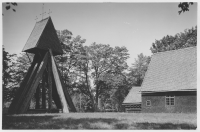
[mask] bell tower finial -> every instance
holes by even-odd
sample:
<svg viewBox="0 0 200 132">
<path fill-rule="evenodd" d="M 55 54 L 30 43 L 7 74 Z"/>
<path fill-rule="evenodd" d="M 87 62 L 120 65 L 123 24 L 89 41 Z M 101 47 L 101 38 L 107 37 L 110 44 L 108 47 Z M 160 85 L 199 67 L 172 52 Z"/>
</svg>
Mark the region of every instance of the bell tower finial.
<svg viewBox="0 0 200 132">
<path fill-rule="evenodd" d="M 50 13 L 52 13 L 50 9 L 49 10 L 48 14 L 50 17 Z"/>
<path fill-rule="evenodd" d="M 44 13 L 44 4 L 43 2 L 42 9 L 42 13 L 40 14 L 42 17 L 42 21 L 43 19 L 43 15 L 47 14 L 46 13 L 45 11 Z"/>
</svg>

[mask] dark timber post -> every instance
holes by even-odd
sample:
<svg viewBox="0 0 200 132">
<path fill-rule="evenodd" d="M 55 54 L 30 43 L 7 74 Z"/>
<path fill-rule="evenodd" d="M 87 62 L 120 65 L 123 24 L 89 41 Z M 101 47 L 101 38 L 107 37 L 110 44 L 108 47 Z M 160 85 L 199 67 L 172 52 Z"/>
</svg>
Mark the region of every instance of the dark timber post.
<svg viewBox="0 0 200 132">
<path fill-rule="evenodd" d="M 45 80 L 46 76 L 46 73 L 47 75 L 46 70 L 43 75 L 42 82 L 42 109 L 46 109 L 46 89 L 45 84 L 46 78 Z"/>
<path fill-rule="evenodd" d="M 39 105 L 40 99 L 39 97 L 41 96 L 39 96 L 40 92 L 40 85 L 37 86 L 39 87 L 37 87 L 35 95 L 36 103 L 35 109 L 39 109 L 40 107 L 40 103 Z"/>
<path fill-rule="evenodd" d="M 52 108 L 52 74 L 51 63 L 51 59 L 49 56 L 48 70 L 48 98 L 49 96 L 48 104 L 49 106 L 48 107 L 50 112 Z"/>
</svg>

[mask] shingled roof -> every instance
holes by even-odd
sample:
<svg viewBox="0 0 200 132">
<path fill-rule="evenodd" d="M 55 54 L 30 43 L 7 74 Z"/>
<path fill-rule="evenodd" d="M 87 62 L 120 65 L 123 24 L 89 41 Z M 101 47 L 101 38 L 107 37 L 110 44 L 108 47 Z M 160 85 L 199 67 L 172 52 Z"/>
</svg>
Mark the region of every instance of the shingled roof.
<svg viewBox="0 0 200 132">
<path fill-rule="evenodd" d="M 197 87 L 197 51 L 196 47 L 191 47 L 182 49 L 163 52 L 159 52 L 159 53 L 153 55 L 144 79 L 142 86 L 142 92 L 155 92 L 176 91 L 196 91 Z"/>
<path fill-rule="evenodd" d="M 61 46 L 61 45 L 57 36 L 56 31 L 52 22 L 51 17 L 46 18 L 36 23 L 34 28 L 25 45 L 22 51 L 31 53 L 35 53 L 37 50 L 38 49 L 45 50 L 52 49 L 52 51 L 54 55 L 58 55 L 63 53 Z"/>
<path fill-rule="evenodd" d="M 123 104 L 137 104 L 141 103 L 141 87 L 133 87 L 129 92 L 125 99 L 124 98 Z"/>
</svg>

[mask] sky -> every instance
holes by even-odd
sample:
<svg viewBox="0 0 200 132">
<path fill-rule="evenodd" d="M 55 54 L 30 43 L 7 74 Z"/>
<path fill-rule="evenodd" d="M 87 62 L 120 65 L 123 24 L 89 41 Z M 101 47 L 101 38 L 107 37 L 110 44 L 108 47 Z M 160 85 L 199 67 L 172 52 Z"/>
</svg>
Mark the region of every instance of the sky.
<svg viewBox="0 0 200 132">
<path fill-rule="evenodd" d="M 138 3 L 134 2 L 124 3 L 123 2 L 119 3 L 114 2 L 106 3 L 101 2 L 99 3 L 74 3 L 70 2 L 66 3 L 52 3 L 44 3 L 44 12 L 49 12 L 49 8 L 52 12 L 50 15 L 52 19 L 55 29 L 60 30 L 68 29 L 72 32 L 74 37 L 80 35 L 83 39 L 87 39 L 85 45 L 89 45 L 95 42 L 98 44 L 108 44 L 112 47 L 119 46 L 125 46 L 129 51 L 130 57 L 128 60 L 128 65 L 131 66 L 131 64 L 135 62 L 138 54 L 142 53 L 148 56 L 152 55 L 150 48 L 155 40 L 159 40 L 168 35 L 174 35 L 197 25 L 197 3 L 195 3 L 191 6 L 189 11 L 184 13 L 178 14 L 179 9 L 178 6 L 179 3 L 172 2 L 158 3 L 153 2 L 149 3 Z M 4 15 L 2 16 L 3 22 L 3 43 L 5 50 L 11 53 L 19 54 L 22 50 L 32 31 L 36 22 L 35 18 L 38 17 L 37 21 L 42 20 L 41 12 L 42 14 L 42 3 L 19 3 L 15 8 L 16 12 L 9 10 L 5 10 L 5 4 L 2 5 Z M 49 17 L 48 13 L 44 18 Z"/>
</svg>

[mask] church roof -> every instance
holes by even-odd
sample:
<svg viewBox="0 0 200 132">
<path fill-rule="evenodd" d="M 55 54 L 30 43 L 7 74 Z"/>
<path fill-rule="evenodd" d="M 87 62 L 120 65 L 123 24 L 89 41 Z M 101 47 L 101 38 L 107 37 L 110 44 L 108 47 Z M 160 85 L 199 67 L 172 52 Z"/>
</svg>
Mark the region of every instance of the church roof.
<svg viewBox="0 0 200 132">
<path fill-rule="evenodd" d="M 33 29 L 31 34 L 28 39 L 22 51 L 31 53 L 35 53 L 37 50 L 38 49 L 45 50 L 52 49 L 52 51 L 54 55 L 58 55 L 63 53 L 60 42 L 59 41 L 58 37 L 56 33 L 56 31 L 52 22 L 51 17 L 49 17 L 47 18 L 42 20 L 36 23 L 34 29 Z"/>
<path fill-rule="evenodd" d="M 155 92 L 176 91 L 196 91 L 197 87 L 197 51 L 196 47 L 190 47 L 188 48 L 181 49 L 157 53 L 152 56 L 151 61 L 148 67 L 144 80 L 142 84 L 142 92 Z"/>
<path fill-rule="evenodd" d="M 133 87 L 129 92 L 125 99 L 124 98 L 123 104 L 134 104 L 141 103 L 141 87 Z"/>
</svg>

